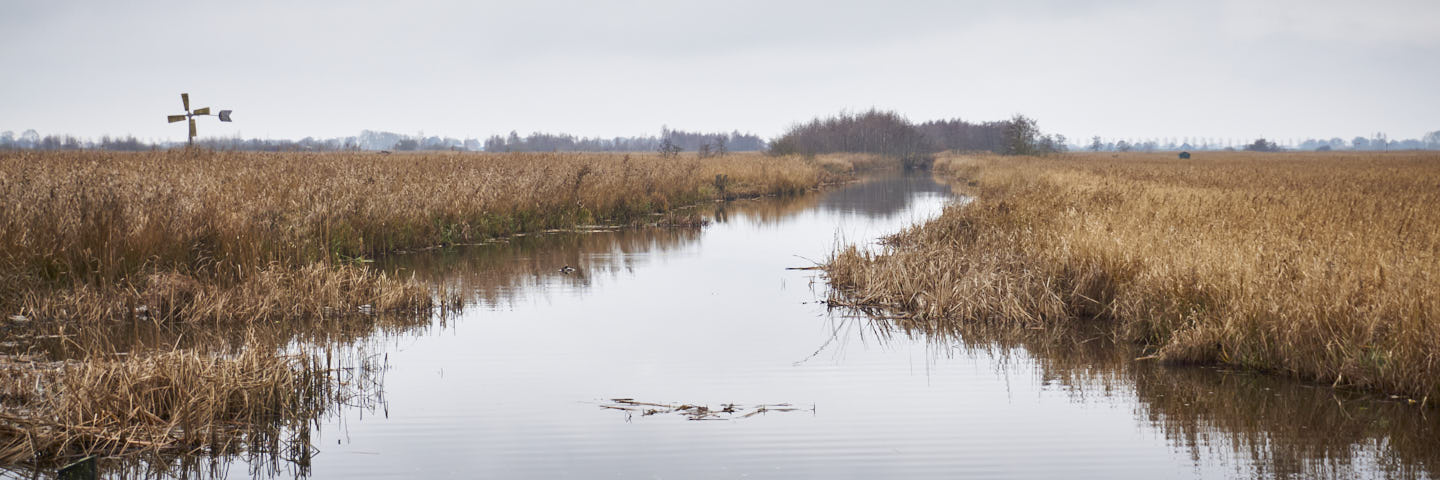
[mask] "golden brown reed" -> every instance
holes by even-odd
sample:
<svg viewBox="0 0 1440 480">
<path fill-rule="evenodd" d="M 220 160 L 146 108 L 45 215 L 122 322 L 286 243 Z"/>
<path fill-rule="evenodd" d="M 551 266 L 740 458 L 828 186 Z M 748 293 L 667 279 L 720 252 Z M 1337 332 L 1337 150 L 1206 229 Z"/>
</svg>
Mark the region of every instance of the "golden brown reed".
<svg viewBox="0 0 1440 480">
<path fill-rule="evenodd" d="M 640 154 L 485 154 L 429 153 L 386 155 L 363 153 L 255 153 L 176 150 L 140 153 L 92 152 L 4 152 L 0 161 L 0 310 L 30 316 L 37 309 L 67 302 L 42 299 L 56 290 L 85 295 L 88 288 L 118 299 L 117 288 L 143 297 L 148 290 L 166 290 L 189 281 L 231 289 L 267 271 L 271 274 L 316 263 L 337 264 L 390 252 L 442 244 L 472 242 L 509 234 L 595 223 L 643 223 L 673 207 L 721 197 L 795 193 L 844 178 L 839 169 L 825 170 L 814 159 L 736 155 L 708 159 L 672 158 Z M 122 313 L 130 309 L 111 306 L 108 311 Z M 403 303 L 424 303 L 416 296 Z M 226 311 L 214 306 L 201 310 Z"/>
<path fill-rule="evenodd" d="M 848 161 L 737 154 L 705 160 L 641 154 L 280 154 L 180 150 L 161 152 L 0 152 L 0 341 L 0 463 L 59 460 L 83 453 L 121 454 L 136 451 L 229 453 L 233 445 L 253 452 L 261 439 L 274 444 L 275 422 L 292 427 L 338 401 L 337 371 L 315 363 L 317 356 L 277 354 L 297 338 L 352 340 L 375 328 L 404 330 L 425 324 L 432 309 L 458 306 L 458 292 L 411 277 L 396 278 L 365 265 L 367 259 L 402 250 L 480 241 L 513 234 L 594 224 L 694 224 L 699 216 L 675 208 L 715 199 L 797 193 L 849 178 L 856 166 Z"/>
<path fill-rule="evenodd" d="M 46 319 L 114 319 L 165 323 L 177 319 L 192 323 L 210 324 L 315 319 L 381 312 L 395 314 L 427 312 L 435 305 L 432 289 L 418 282 L 394 278 L 366 266 L 313 264 L 293 267 L 272 264 L 243 275 L 237 281 L 228 284 L 202 283 L 194 277 L 174 271 L 149 274 L 135 284 L 144 286 L 125 288 L 102 288 L 83 284 L 67 290 L 25 292 L 22 298 L 25 316 Z"/>
<path fill-rule="evenodd" d="M 895 157 L 870 153 L 831 153 L 812 157 L 815 162 L 822 168 L 830 172 L 843 175 L 859 172 L 872 172 L 901 169 L 903 163 Z"/>
<path fill-rule="evenodd" d="M 1305 379 L 1411 395 L 1422 402 L 1440 390 L 1440 245 L 1440 153 L 1298 154 L 1203 153 L 1190 161 L 1175 160 L 1168 154 L 1096 155 L 1026 158 L 948 155 L 936 161 L 936 171 L 972 185 L 976 200 L 968 206 L 951 206 L 939 219 L 896 236 L 884 254 L 874 255 L 851 248 L 839 252 L 827 268 L 832 282 L 844 292 L 837 302 L 890 308 L 912 323 L 936 330 L 967 321 L 1026 328 L 1098 321 L 1117 339 L 1147 346 L 1147 356 L 1174 362 L 1221 363 L 1280 373 Z"/>
<path fill-rule="evenodd" d="M 275 449 L 285 440 L 279 436 L 308 433 L 308 424 L 332 408 L 374 393 L 374 365 L 358 365 L 346 368 L 329 365 L 317 355 L 280 354 L 265 348 L 247 348 L 234 355 L 217 356 L 184 349 L 129 358 L 53 364 L 38 368 L 11 369 L 12 365 L 0 365 L 8 375 L 0 390 L 8 408 L 0 410 L 0 464 L 52 461 L 86 455 L 117 455 L 141 452 L 163 454 L 232 454 L 242 450 Z M 287 446 L 309 450 L 308 443 Z"/>
</svg>

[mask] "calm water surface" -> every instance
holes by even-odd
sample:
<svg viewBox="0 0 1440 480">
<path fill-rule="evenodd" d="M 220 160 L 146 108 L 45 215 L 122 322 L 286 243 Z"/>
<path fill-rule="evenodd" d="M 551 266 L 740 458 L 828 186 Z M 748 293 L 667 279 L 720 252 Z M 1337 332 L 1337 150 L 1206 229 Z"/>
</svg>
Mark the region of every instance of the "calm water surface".
<svg viewBox="0 0 1440 480">
<path fill-rule="evenodd" d="M 472 303 L 464 311 L 417 332 L 384 333 L 364 342 L 366 353 L 387 363 L 383 402 L 372 408 L 353 408 L 322 425 L 313 441 L 319 452 L 306 474 L 316 478 L 1077 478 L 1427 477 L 1440 456 L 1437 421 L 1413 406 L 1260 376 L 1209 369 L 1167 368 L 1133 360 L 1133 354 L 1098 341 L 1049 344 L 978 338 L 932 338 L 826 308 L 824 282 L 817 271 L 786 269 L 811 266 L 842 243 L 866 243 L 937 215 L 957 198 L 923 174 L 879 179 L 799 199 L 738 202 L 714 209 L 712 224 L 702 229 L 651 229 L 520 237 L 506 243 L 423 252 L 392 259 L 383 268 L 463 289 Z M 660 404 L 723 405 L 790 404 L 795 410 L 695 422 L 675 413 L 650 415 L 606 408 L 614 397 Z M 227 475 L 247 478 L 253 471 L 237 461 Z"/>
</svg>

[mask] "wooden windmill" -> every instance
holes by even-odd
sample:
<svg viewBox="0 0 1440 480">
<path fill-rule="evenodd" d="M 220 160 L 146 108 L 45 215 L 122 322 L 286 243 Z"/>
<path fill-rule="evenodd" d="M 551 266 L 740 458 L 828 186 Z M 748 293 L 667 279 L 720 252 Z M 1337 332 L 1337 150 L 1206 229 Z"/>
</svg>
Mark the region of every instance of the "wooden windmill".
<svg viewBox="0 0 1440 480">
<path fill-rule="evenodd" d="M 192 146 L 194 140 L 197 135 L 195 116 L 211 116 L 209 107 L 198 108 L 193 111 L 190 110 L 189 104 L 188 93 L 182 93 L 181 96 L 185 114 L 167 116 L 168 122 L 173 123 L 185 120 L 188 120 L 188 144 Z M 220 110 L 217 115 L 222 122 L 231 122 L 230 118 L 231 110 Z"/>
</svg>

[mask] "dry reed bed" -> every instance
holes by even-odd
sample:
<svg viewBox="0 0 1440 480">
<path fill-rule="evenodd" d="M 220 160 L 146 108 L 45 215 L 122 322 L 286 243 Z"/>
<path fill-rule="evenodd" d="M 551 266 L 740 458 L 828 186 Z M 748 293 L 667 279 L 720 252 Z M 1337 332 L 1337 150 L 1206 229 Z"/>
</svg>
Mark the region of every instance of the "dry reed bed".
<svg viewBox="0 0 1440 480">
<path fill-rule="evenodd" d="M 844 161 L 825 169 L 816 160 L 740 155 L 704 159 L 615 154 L 463 154 L 441 153 L 382 155 L 364 153 L 284 154 L 178 150 L 142 153 L 88 152 L 0 152 L 0 310 L 26 315 L 77 310 L 99 314 L 93 304 L 50 298 L 54 291 L 128 299 L 147 296 L 158 287 L 162 296 L 171 287 L 151 282 L 185 277 L 227 289 L 263 281 L 263 275 L 307 275 L 287 271 L 315 263 L 337 264 L 399 250 L 479 240 L 515 233 L 598 223 L 637 223 L 678 206 L 716 198 L 800 192 L 843 178 Z M 199 316 L 238 305 L 200 307 Z M 426 300 L 414 297 L 400 303 L 408 307 Z M 118 312 L 135 307 L 117 308 L 113 302 L 105 308 Z"/>
<path fill-rule="evenodd" d="M 838 302 L 882 307 L 899 313 L 907 323 L 937 330 L 974 322 L 1029 328 L 1097 321 L 1119 340 L 1144 345 L 1152 357 L 1173 362 L 1230 364 L 1313 380 L 1410 395 L 1422 402 L 1440 389 L 1440 233 L 1440 155 L 1432 153 L 1346 154 L 1282 154 L 1208 153 L 1186 162 L 1165 155 L 1073 155 L 1043 159 L 948 155 L 936 161 L 937 172 L 970 183 L 977 198 L 973 205 L 950 207 L 940 218 L 896 236 L 888 250 L 876 256 L 851 248 L 839 252 L 827 267 L 832 283 L 842 291 Z"/>
<path fill-rule="evenodd" d="M 7 375 L 0 387 L 0 399 L 7 408 L 0 410 L 0 464 L 41 463 L 94 454 L 110 456 L 139 453 L 228 455 L 244 450 L 309 449 L 309 443 L 291 445 L 286 436 L 308 431 L 310 423 L 335 407 L 377 393 L 374 365 L 359 365 L 343 368 L 329 364 L 318 355 L 281 354 L 262 348 L 248 348 L 235 355 L 221 356 L 182 350 L 122 358 L 15 368 L 11 365 L 0 365 Z"/>
<path fill-rule="evenodd" d="M 123 288 L 106 288 L 82 284 L 66 289 L 28 291 L 21 294 L 22 317 L 44 319 L 98 319 L 166 323 L 176 320 L 190 323 L 211 325 L 229 323 L 242 325 L 263 321 L 267 322 L 310 320 L 318 322 L 350 316 L 367 316 L 377 312 L 396 315 L 411 316 L 453 306 L 455 299 L 449 292 L 438 292 L 425 284 L 407 279 L 399 279 L 365 266 L 312 264 L 292 267 L 272 264 L 241 275 L 237 281 L 221 284 L 198 281 L 196 277 L 173 271 L 148 274 Z M 43 322 L 36 327 L 54 326 L 55 322 Z"/>
<path fill-rule="evenodd" d="M 433 311 L 459 305 L 453 291 L 412 278 L 393 278 L 359 261 L 396 251 L 588 224 L 685 223 L 674 207 L 715 199 L 798 193 L 847 178 L 856 166 L 846 159 L 825 160 L 737 155 L 708 159 L 612 154 L 278 154 L 179 150 L 160 152 L 0 152 L 0 346 L 0 401 L 0 463 L 61 460 L 81 453 L 122 454 L 138 451 L 230 453 L 233 447 L 254 450 L 266 434 L 273 450 L 275 425 L 293 427 L 340 400 L 336 371 L 316 365 L 312 356 L 275 354 L 293 335 L 274 334 L 273 324 L 295 331 L 364 332 L 372 327 L 408 329 Z"/>
<path fill-rule="evenodd" d="M 349 345 L 374 335 L 400 335 L 444 323 L 448 315 L 462 308 L 460 292 L 445 284 L 427 283 L 424 278 L 395 281 L 386 273 L 347 266 L 315 265 L 261 272 L 232 288 L 201 284 L 176 273 L 169 279 L 147 279 L 151 288 L 140 294 L 121 290 L 125 298 L 103 295 L 88 287 L 41 297 L 45 307 L 35 309 L 40 318 L 52 318 L 67 313 L 79 318 L 112 318 L 117 320 L 93 322 L 36 321 L 0 318 L 0 359 L 7 355 L 69 361 L 181 349 L 232 355 L 243 348 L 281 349 L 289 345 Z M 179 314 L 183 321 L 168 320 Z"/>
</svg>

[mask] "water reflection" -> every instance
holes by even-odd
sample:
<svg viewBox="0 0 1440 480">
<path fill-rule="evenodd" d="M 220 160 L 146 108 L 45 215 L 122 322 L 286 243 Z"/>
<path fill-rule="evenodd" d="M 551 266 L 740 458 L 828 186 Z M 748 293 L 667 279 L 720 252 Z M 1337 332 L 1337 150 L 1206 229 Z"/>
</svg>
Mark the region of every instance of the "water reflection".
<svg viewBox="0 0 1440 480">
<path fill-rule="evenodd" d="M 917 196 L 933 196 L 948 197 L 953 194 L 949 185 L 937 182 L 926 173 L 912 171 L 907 174 L 874 179 L 844 188 L 824 195 L 820 203 L 820 208 L 830 211 L 851 214 L 861 214 L 875 218 L 890 218 L 905 212 Z"/>
<path fill-rule="evenodd" d="M 598 278 L 615 276 L 627 272 L 656 255 L 692 246 L 702 234 L 699 227 L 630 229 L 584 233 L 560 232 L 518 236 L 490 244 L 454 247 L 394 256 L 383 261 L 380 267 L 393 274 L 407 277 L 413 275 L 434 285 L 445 285 L 449 290 L 464 292 L 470 302 L 493 306 L 514 302 L 529 294 L 552 294 L 557 290 L 572 291 L 587 288 Z M 568 266 L 574 271 L 561 271 Z"/>
<path fill-rule="evenodd" d="M 1136 422 L 1160 433 L 1175 451 L 1187 457 L 1197 470 L 1216 463 L 1233 465 L 1235 475 L 1248 478 L 1428 478 L 1440 463 L 1440 416 L 1404 401 L 1296 381 L 1268 374 L 1209 367 L 1173 366 L 1137 359 L 1140 351 L 1131 346 L 1114 344 L 1097 328 L 1080 327 L 1070 331 L 1054 332 L 976 327 L 936 331 L 907 323 L 902 319 L 886 319 L 883 312 L 833 311 L 839 335 L 868 335 L 868 343 L 881 346 L 891 342 L 918 341 L 931 345 L 935 352 L 990 356 L 1002 359 L 1006 369 L 1032 372 L 1043 389 L 1062 391 L 1075 403 L 1116 403 L 1132 405 Z"/>
<path fill-rule="evenodd" d="M 617 278 L 620 274 L 632 273 L 639 264 L 695 247 L 704 234 L 702 228 L 646 228 L 583 232 L 553 232 L 515 236 L 490 243 L 421 251 L 382 259 L 379 267 L 394 275 L 405 276 L 414 275 L 431 283 L 467 293 L 472 302 L 489 306 L 508 305 L 532 295 L 573 294 L 591 286 L 597 277 Z M 795 197 L 752 199 L 698 206 L 703 217 L 717 225 L 738 221 L 754 227 L 773 227 L 804 213 L 820 210 L 877 219 L 893 219 L 912 205 L 918 196 L 949 197 L 951 188 L 922 173 L 910 173 L 870 179 L 818 194 Z M 574 272 L 561 272 L 567 266 L 574 268 Z"/>
<path fill-rule="evenodd" d="M 348 313 L 318 318 L 218 325 L 183 323 L 116 322 L 76 328 L 61 324 L 40 325 L 25 335 L 14 337 L 15 350 L 0 353 L 52 361 L 81 359 L 99 356 L 131 355 L 157 351 L 190 350 L 226 355 L 248 348 L 261 348 L 276 350 L 297 346 L 312 348 L 350 348 L 380 338 L 424 335 L 436 329 L 445 329 L 450 312 L 434 315 L 427 312 L 370 314 Z"/>
</svg>

